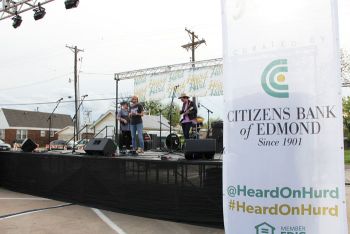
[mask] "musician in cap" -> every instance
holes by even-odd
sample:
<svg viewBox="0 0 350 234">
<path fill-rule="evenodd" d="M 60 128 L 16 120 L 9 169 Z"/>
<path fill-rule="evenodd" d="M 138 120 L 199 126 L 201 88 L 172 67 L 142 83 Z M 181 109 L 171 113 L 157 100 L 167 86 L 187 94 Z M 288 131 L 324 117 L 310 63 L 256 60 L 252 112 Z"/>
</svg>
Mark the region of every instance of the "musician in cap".
<svg viewBox="0 0 350 234">
<path fill-rule="evenodd" d="M 179 98 L 183 103 L 182 108 L 180 112 L 183 116 L 180 122 L 182 126 L 183 134 L 185 139 L 189 139 L 189 133 L 193 123 L 197 115 L 197 109 L 195 103 L 189 99 L 189 95 L 188 97 L 184 92 Z"/>
<path fill-rule="evenodd" d="M 121 151 L 122 154 L 126 153 L 126 149 L 130 149 L 131 141 L 130 121 L 129 114 L 129 107 L 128 102 L 124 101 L 120 103 L 121 107 L 121 108 L 117 115 L 117 119 L 118 119 L 120 123 L 121 137 L 119 140 L 119 144 Z"/>
</svg>

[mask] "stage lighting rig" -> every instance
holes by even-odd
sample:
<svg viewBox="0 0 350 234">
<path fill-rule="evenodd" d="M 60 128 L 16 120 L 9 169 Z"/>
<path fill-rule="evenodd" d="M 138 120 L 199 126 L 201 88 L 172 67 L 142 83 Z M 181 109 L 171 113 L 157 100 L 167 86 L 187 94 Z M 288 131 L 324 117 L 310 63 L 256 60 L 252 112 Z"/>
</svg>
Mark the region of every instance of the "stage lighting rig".
<svg viewBox="0 0 350 234">
<path fill-rule="evenodd" d="M 46 13 L 45 8 L 41 7 L 41 3 L 39 1 L 38 6 L 39 7 L 33 10 L 35 12 L 34 15 L 34 19 L 37 20 L 42 19 L 45 15 Z"/>
<path fill-rule="evenodd" d="M 34 18 L 35 20 L 43 18 L 45 14 L 45 10 L 42 6 L 51 2 L 56 1 L 54 0 L 0 0 L 0 21 L 9 18 L 11 19 L 15 17 L 17 11 L 17 14 L 23 16 L 22 14 L 25 12 L 29 11 L 34 10 Z"/>
<path fill-rule="evenodd" d="M 19 27 L 20 26 L 22 22 L 22 18 L 21 16 L 16 13 L 18 12 L 16 12 L 14 17 L 12 18 L 13 22 L 12 26 L 15 28 Z"/>
<path fill-rule="evenodd" d="M 65 0 L 65 8 L 67 9 L 76 8 L 78 5 L 79 4 L 79 0 Z"/>
</svg>

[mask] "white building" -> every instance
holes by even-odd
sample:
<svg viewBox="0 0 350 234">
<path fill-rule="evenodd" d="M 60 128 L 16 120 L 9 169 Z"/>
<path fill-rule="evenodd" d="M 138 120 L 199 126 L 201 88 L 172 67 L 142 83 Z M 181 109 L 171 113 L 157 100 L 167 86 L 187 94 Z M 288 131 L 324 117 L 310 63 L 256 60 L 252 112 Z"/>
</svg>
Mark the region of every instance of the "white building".
<svg viewBox="0 0 350 234">
<path fill-rule="evenodd" d="M 90 128 L 95 132 L 95 137 L 98 138 L 114 138 L 115 124 L 115 111 L 113 110 L 109 110 L 93 123 Z M 161 120 L 162 124 L 160 124 L 160 116 L 146 115 L 142 117 L 144 129 L 144 132 L 147 132 L 149 134 L 154 134 L 158 136 L 160 135 L 160 127 L 162 136 L 166 136 L 169 135 L 170 131 L 169 121 L 163 116 L 162 115 Z M 118 125 L 119 127 L 119 122 Z"/>
</svg>

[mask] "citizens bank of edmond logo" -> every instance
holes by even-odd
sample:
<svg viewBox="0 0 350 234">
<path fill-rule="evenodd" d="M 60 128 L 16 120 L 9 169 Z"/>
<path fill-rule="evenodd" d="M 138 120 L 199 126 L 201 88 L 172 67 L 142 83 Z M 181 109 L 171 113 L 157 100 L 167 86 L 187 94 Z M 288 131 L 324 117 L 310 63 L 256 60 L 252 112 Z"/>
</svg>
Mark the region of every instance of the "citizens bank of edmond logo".
<svg viewBox="0 0 350 234">
<path fill-rule="evenodd" d="M 273 97 L 280 98 L 289 98 L 288 85 L 286 84 L 286 80 L 285 73 L 288 72 L 287 61 L 287 59 L 279 59 L 273 61 L 269 64 L 267 66 L 262 73 L 261 82 L 262 87 L 267 94 Z"/>
</svg>

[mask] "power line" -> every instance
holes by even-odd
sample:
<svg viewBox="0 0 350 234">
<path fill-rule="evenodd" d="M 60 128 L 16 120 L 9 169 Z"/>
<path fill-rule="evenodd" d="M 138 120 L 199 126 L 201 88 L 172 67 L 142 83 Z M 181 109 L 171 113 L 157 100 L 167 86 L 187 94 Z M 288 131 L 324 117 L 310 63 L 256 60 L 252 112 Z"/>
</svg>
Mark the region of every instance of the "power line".
<svg viewBox="0 0 350 234">
<path fill-rule="evenodd" d="M 115 74 L 113 73 L 103 73 L 89 72 L 80 71 L 80 74 L 89 75 L 101 75 L 108 76 L 112 76 Z"/>
<path fill-rule="evenodd" d="M 0 91 L 5 91 L 21 88 L 29 87 L 31 86 L 40 84 L 49 82 L 66 76 L 72 74 L 72 72 L 70 72 L 68 73 L 54 77 L 50 79 L 43 80 L 31 83 L 20 85 L 12 87 L 0 89 Z"/>
<path fill-rule="evenodd" d="M 23 103 L 7 104 L 0 104 L 0 106 L 18 106 L 35 105 L 41 105 L 54 104 L 58 102 L 56 101 L 51 101 L 49 102 L 45 102 L 29 103 Z M 85 99 L 84 102 L 89 102 L 100 101 L 104 101 L 115 100 L 115 97 L 111 98 L 105 98 L 95 99 L 91 99 L 89 100 Z M 71 101 L 63 101 L 60 103 L 74 103 L 75 101 L 73 100 Z"/>
</svg>

